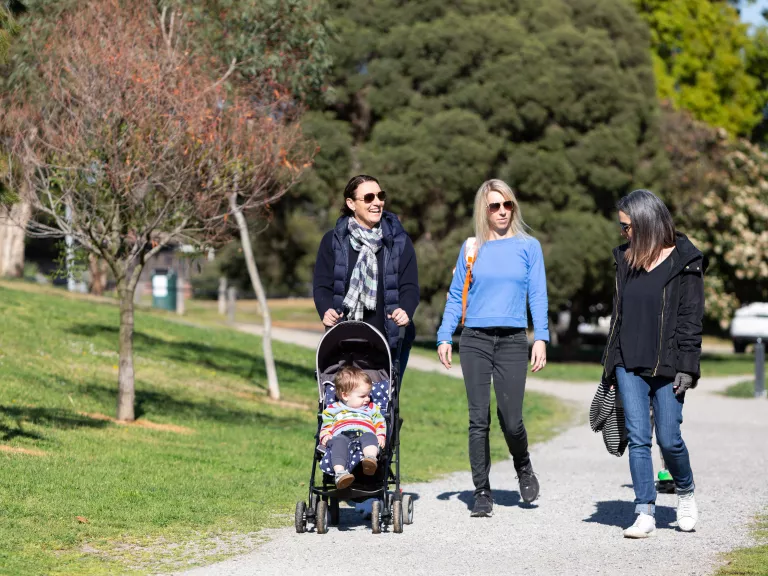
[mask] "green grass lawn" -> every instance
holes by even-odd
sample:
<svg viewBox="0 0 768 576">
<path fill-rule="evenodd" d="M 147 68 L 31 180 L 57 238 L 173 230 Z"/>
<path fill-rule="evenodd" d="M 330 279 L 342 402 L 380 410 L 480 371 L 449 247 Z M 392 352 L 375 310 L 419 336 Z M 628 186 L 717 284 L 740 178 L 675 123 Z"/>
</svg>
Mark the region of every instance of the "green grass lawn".
<svg viewBox="0 0 768 576">
<path fill-rule="evenodd" d="M 0 572 L 10 574 L 105 574 L 170 570 L 191 558 L 207 562 L 253 545 L 232 535 L 252 534 L 262 528 L 290 525 L 295 501 L 305 498 L 311 465 L 317 391 L 314 375 L 314 351 L 274 342 L 283 400 L 272 404 L 265 395 L 265 377 L 259 338 L 224 329 L 192 327 L 169 321 L 158 315 L 140 312 L 136 318 L 137 414 L 142 425 L 120 425 L 100 417 L 115 415 L 118 309 L 112 304 L 17 283 L 0 283 Z M 468 468 L 466 402 L 462 381 L 445 376 L 408 371 L 401 400 L 403 417 L 402 468 L 405 482 L 424 481 L 446 472 Z M 531 440 L 541 441 L 571 420 L 569 409 L 550 396 L 526 394 L 525 416 Z M 502 435 L 495 430 L 491 441 L 494 459 L 505 458 Z"/>
<path fill-rule="evenodd" d="M 754 398 L 754 391 L 755 387 L 754 380 L 746 380 L 728 387 L 723 393 L 725 396 L 739 398 Z"/>
<path fill-rule="evenodd" d="M 549 348 L 548 353 L 548 360 L 546 368 L 534 375 L 529 373 L 531 377 L 542 379 L 574 382 L 595 383 L 599 381 L 603 371 L 599 361 L 564 361 L 559 358 L 560 350 Z M 754 370 L 754 357 L 750 354 L 703 354 L 701 362 L 702 377 L 710 377 L 751 374 Z M 438 359 L 434 344 L 420 343 L 412 348 L 412 353 L 423 356 Z M 459 361 L 460 353 L 454 350 L 452 358 L 454 364 Z M 594 350 L 590 350 L 583 354 L 587 358 L 595 357 Z"/>
<path fill-rule="evenodd" d="M 322 332 L 323 326 L 319 318 L 312 299 L 298 299 L 272 299 L 268 301 L 271 319 L 276 326 L 291 327 Z M 189 299 L 185 303 L 185 318 L 191 321 L 208 325 L 226 325 L 227 317 L 218 314 L 218 301 Z M 235 309 L 235 322 L 261 324 L 263 320 L 257 300 L 238 300 Z M 151 298 L 148 296 L 142 299 L 142 305 L 151 306 Z"/>
<path fill-rule="evenodd" d="M 768 572 L 768 514 L 759 518 L 755 526 L 755 535 L 760 544 L 755 547 L 735 550 L 725 555 L 726 564 L 717 572 L 717 576 L 765 576 Z"/>
</svg>

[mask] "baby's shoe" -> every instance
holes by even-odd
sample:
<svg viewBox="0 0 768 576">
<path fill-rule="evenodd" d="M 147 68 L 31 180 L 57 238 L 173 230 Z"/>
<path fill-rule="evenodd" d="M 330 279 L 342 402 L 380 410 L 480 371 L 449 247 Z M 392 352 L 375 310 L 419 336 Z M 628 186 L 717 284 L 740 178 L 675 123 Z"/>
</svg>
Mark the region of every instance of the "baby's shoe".
<svg viewBox="0 0 768 576">
<path fill-rule="evenodd" d="M 363 470 L 364 475 L 374 475 L 377 469 L 378 464 L 376 458 L 368 456 L 369 457 L 364 457 L 361 463 Z"/>
<path fill-rule="evenodd" d="M 353 483 L 355 478 L 353 474 L 346 470 L 344 470 L 335 473 L 335 484 L 338 489 L 345 489 Z"/>
</svg>

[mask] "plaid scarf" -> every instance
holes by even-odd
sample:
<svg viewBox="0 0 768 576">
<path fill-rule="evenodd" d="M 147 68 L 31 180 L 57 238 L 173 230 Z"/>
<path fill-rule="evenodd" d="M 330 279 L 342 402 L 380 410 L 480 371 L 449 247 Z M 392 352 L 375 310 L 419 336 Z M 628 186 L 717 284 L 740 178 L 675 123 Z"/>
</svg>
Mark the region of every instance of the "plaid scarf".
<svg viewBox="0 0 768 576">
<path fill-rule="evenodd" d="M 377 299 L 378 275 L 378 265 L 376 254 L 382 247 L 382 230 L 380 226 L 372 229 L 363 228 L 353 218 L 349 218 L 348 225 L 351 246 L 355 251 L 360 252 L 351 276 L 349 289 L 342 304 L 350 310 L 350 319 L 355 320 L 362 320 L 364 313 L 364 309 L 375 310 Z"/>
</svg>

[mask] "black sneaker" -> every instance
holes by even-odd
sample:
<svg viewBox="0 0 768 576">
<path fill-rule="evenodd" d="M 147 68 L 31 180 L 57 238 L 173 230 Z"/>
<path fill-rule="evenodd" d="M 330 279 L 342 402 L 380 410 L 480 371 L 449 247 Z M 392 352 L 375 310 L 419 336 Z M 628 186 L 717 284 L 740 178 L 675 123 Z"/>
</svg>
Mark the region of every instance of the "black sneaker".
<svg viewBox="0 0 768 576">
<path fill-rule="evenodd" d="M 493 513 L 493 501 L 491 495 L 486 492 L 482 492 L 476 496 L 474 506 L 471 513 L 471 517 L 492 517 Z"/>
<path fill-rule="evenodd" d="M 517 469 L 519 484 L 520 494 L 524 502 L 530 503 L 538 499 L 540 486 L 530 462 L 527 463 L 527 464 Z"/>
</svg>

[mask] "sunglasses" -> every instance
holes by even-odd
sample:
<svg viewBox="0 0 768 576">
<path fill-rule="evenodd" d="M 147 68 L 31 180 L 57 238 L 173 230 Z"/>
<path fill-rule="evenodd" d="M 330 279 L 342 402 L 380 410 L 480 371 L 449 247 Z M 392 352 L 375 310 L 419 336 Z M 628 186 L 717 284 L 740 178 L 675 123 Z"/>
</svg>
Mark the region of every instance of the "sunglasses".
<svg viewBox="0 0 768 576">
<path fill-rule="evenodd" d="M 627 233 L 631 228 L 631 223 L 629 223 L 619 222 L 619 225 L 623 233 Z"/>
<path fill-rule="evenodd" d="M 381 201 L 386 201 L 386 192 L 382 190 L 377 193 L 368 193 L 364 194 L 361 198 L 357 198 L 356 200 L 360 200 L 367 204 L 371 204 L 374 200 L 376 198 Z"/>
<path fill-rule="evenodd" d="M 503 205 L 506 211 L 512 211 L 513 207 L 513 201 L 505 201 L 502 203 L 497 202 L 487 204 L 488 209 L 489 213 L 493 214 L 499 211 L 503 203 Z"/>
</svg>

